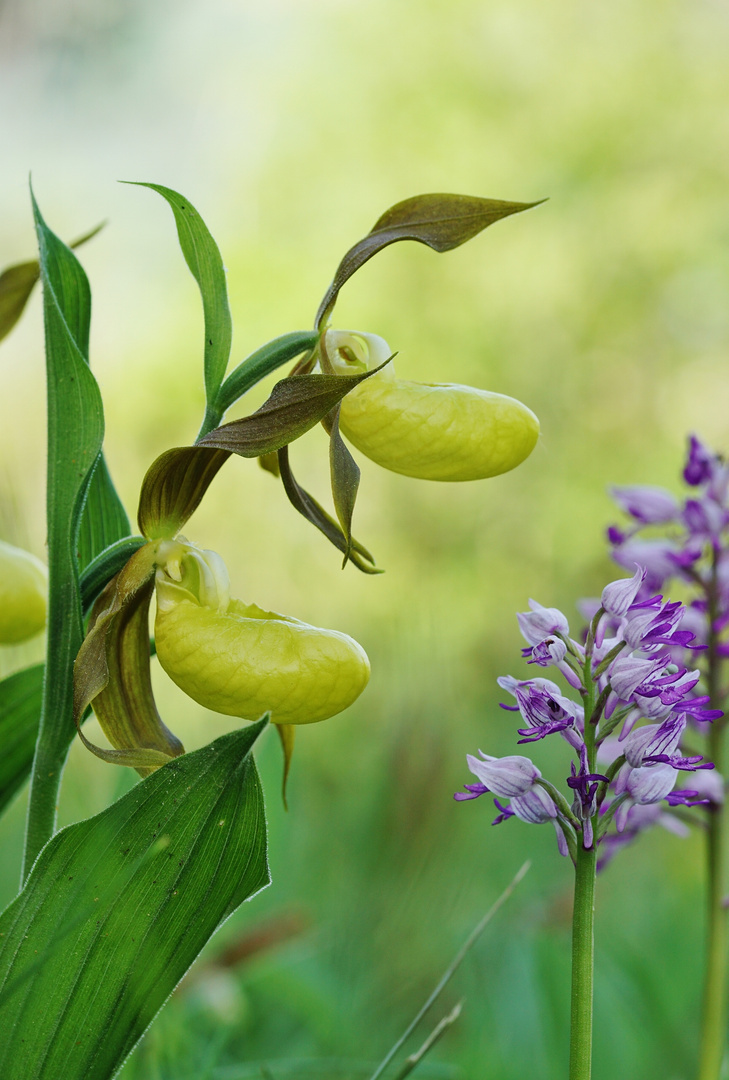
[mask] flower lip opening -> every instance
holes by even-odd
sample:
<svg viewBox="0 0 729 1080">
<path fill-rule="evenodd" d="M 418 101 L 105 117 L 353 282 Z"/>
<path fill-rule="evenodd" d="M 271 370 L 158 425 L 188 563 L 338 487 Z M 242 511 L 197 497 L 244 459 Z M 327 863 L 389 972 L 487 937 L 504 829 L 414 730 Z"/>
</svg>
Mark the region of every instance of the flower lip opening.
<svg viewBox="0 0 729 1080">
<path fill-rule="evenodd" d="M 161 541 L 157 547 L 156 589 L 158 606 L 164 610 L 179 600 L 182 593 L 200 605 L 224 612 L 230 604 L 230 583 L 226 565 L 216 552 L 199 548 L 180 535 L 176 540 Z"/>
<path fill-rule="evenodd" d="M 386 341 L 380 336 L 364 332 L 354 331 L 328 330 L 324 336 L 324 346 L 329 363 L 336 374 L 358 374 L 378 367 L 386 362 L 392 355 L 392 351 Z M 392 364 L 389 364 L 378 374 L 393 378 Z"/>
</svg>

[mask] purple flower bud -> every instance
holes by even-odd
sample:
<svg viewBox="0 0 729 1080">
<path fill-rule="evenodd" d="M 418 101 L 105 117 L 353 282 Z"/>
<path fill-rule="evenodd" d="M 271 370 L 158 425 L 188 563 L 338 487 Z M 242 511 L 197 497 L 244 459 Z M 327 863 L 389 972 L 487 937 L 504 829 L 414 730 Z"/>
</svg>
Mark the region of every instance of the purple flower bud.
<svg viewBox="0 0 729 1080">
<path fill-rule="evenodd" d="M 607 613 L 620 617 L 625 616 L 628 610 L 635 600 L 639 590 L 646 576 L 646 570 L 639 565 L 632 579 L 621 579 L 608 584 L 602 592 L 602 605 Z"/>
<path fill-rule="evenodd" d="M 610 493 L 621 509 L 643 524 L 663 524 L 671 522 L 677 519 L 679 511 L 678 503 L 675 497 L 665 489 L 648 486 L 611 487 Z"/>
<path fill-rule="evenodd" d="M 512 799 L 521 796 L 532 790 L 541 773 L 527 757 L 515 755 L 498 758 L 487 755 L 480 751 L 481 759 L 467 754 L 467 762 L 470 771 L 497 796 Z"/>
<path fill-rule="evenodd" d="M 685 505 L 683 516 L 684 523 L 692 537 L 700 541 L 712 540 L 717 541 L 727 522 L 727 513 L 724 508 L 709 498 L 704 498 L 700 500 L 688 500 Z"/>
<path fill-rule="evenodd" d="M 512 798 L 510 807 L 518 818 L 527 823 L 539 824 L 557 818 L 557 809 L 552 799 L 542 787 L 536 786 L 523 795 Z"/>
<path fill-rule="evenodd" d="M 660 724 L 647 725 L 632 732 L 625 740 L 623 748 L 627 764 L 635 770 L 643 765 L 644 761 L 656 755 L 671 755 L 676 751 L 686 725 L 685 717 L 674 716 Z"/>
<path fill-rule="evenodd" d="M 535 663 L 542 667 L 555 666 L 559 665 L 564 661 L 567 651 L 567 647 L 565 643 L 561 638 L 549 637 L 543 640 L 528 650 L 522 650 L 525 654 L 529 651 L 530 657 L 527 663 Z"/>
<path fill-rule="evenodd" d="M 658 764 L 645 767 L 632 769 L 626 781 L 626 791 L 635 802 L 641 804 L 649 804 L 658 802 L 666 797 L 673 788 L 677 779 L 677 772 L 669 764 Z"/>
<path fill-rule="evenodd" d="M 607 536 L 608 542 L 612 545 L 621 545 L 626 541 L 627 537 L 625 533 L 615 526 L 609 526 L 607 530 Z"/>
<path fill-rule="evenodd" d="M 630 654 L 622 653 L 617 656 L 608 669 L 607 674 L 612 688 L 620 700 L 628 702 L 636 688 L 643 683 L 656 671 L 662 669 L 662 662 L 657 658 L 650 659 L 635 657 Z"/>
<path fill-rule="evenodd" d="M 695 436 L 691 435 L 689 439 L 689 447 L 688 456 L 683 473 L 684 481 L 691 486 L 698 486 L 710 480 L 717 461 L 716 456 L 703 445 Z"/>
<path fill-rule="evenodd" d="M 549 684 L 550 689 L 545 688 L 544 683 L 550 683 L 547 679 L 521 682 L 515 689 L 517 702 L 522 716 L 529 726 L 517 730 L 523 737 L 519 742 L 530 742 L 539 740 L 553 733 L 574 727 L 579 711 L 578 704 L 551 689 L 555 684 Z"/>
<path fill-rule="evenodd" d="M 531 645 L 537 645 L 546 638 L 556 634 L 569 635 L 569 626 L 566 618 L 557 608 L 547 608 L 530 598 L 529 603 L 531 611 L 517 614 L 517 619 L 520 630 L 526 641 Z"/>
</svg>

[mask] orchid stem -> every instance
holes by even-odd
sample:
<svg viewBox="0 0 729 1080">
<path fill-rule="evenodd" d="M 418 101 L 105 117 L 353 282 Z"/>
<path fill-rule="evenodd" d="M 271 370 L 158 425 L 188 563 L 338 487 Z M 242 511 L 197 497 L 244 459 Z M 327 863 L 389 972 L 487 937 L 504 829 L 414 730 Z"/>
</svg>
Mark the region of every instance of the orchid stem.
<svg viewBox="0 0 729 1080">
<path fill-rule="evenodd" d="M 707 835 L 707 932 L 698 1080 L 719 1080 L 725 1049 L 726 1001 L 727 914 L 724 904 L 726 869 L 726 833 L 725 805 L 710 806 Z M 722 708 L 722 699 L 719 683 L 720 658 L 715 627 L 719 611 L 717 569 L 717 554 L 715 550 L 710 582 L 707 589 L 709 635 L 707 651 L 707 684 L 711 708 Z M 724 752 L 724 736 L 725 720 L 713 721 L 709 737 L 709 759 L 720 774 L 724 775 L 726 764 Z"/>
<path fill-rule="evenodd" d="M 594 954 L 594 913 L 596 870 L 596 848 L 585 849 L 579 837 L 578 844 L 575 880 L 572 944 L 572 974 L 570 1052 L 569 1080 L 591 1080 Z"/>
</svg>

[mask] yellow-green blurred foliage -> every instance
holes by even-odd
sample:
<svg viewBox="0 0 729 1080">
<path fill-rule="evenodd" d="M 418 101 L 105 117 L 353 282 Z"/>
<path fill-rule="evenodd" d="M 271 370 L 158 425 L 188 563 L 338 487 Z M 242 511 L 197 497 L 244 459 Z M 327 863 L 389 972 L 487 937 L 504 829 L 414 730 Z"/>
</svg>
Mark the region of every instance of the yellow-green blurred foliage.
<svg viewBox="0 0 729 1080">
<path fill-rule="evenodd" d="M 191 539 L 224 555 L 237 597 L 355 635 L 372 660 L 372 684 L 350 712 L 299 734 L 286 817 L 278 806 L 279 750 L 270 739 L 261 756 L 271 814 L 273 886 L 226 927 L 231 938 L 273 912 L 302 911 L 308 930 L 250 962 L 234 980 L 230 1016 L 213 993 L 178 993 L 124 1076 L 244 1076 L 230 1063 L 300 1056 L 378 1057 L 407 1022 L 468 930 L 529 853 L 537 860 L 527 882 L 470 960 L 446 1005 L 466 993 L 465 1017 L 438 1049 L 439 1060 L 461 1063 L 464 1077 L 562 1076 L 566 1046 L 570 868 L 557 858 L 553 834 L 512 821 L 492 831 L 487 801 L 456 806 L 450 796 L 466 779 L 465 752 L 514 752 L 514 721 L 497 707 L 496 675 L 523 672 L 515 615 L 532 596 L 573 616 L 575 599 L 597 592 L 613 573 L 603 545 L 611 482 L 676 485 L 687 431 L 695 430 L 717 448 L 729 449 L 729 8 L 719 0 L 553 0 L 360 0 L 273 0 L 269 3 L 6 0 L 0 8 L 2 263 L 28 258 L 34 248 L 25 180 L 29 169 L 48 224 L 68 239 L 108 216 L 110 226 L 80 254 L 93 288 L 92 364 L 105 396 L 108 463 L 131 515 L 145 468 L 160 451 L 194 439 L 203 409 L 199 296 L 181 257 L 169 208 L 151 191 L 116 185 L 115 179 L 151 180 L 182 190 L 204 215 L 226 260 L 235 328 L 233 362 L 278 333 L 308 327 L 339 258 L 388 205 L 416 192 L 451 191 L 548 203 L 495 226 L 463 248 L 440 257 L 418 245 L 396 244 L 370 262 L 342 292 L 334 325 L 377 332 L 397 351 L 401 377 L 469 383 L 520 398 L 540 416 L 543 435 L 531 458 L 514 473 L 469 485 L 440 485 L 391 475 L 364 459 L 355 531 L 387 571 L 375 579 L 340 570 L 338 554 L 287 504 L 281 487 L 253 462 L 230 460 L 185 531 Z M 687 1077 L 694 1045 L 700 927 L 700 844 L 657 834 L 625 854 L 599 884 L 596 1076 Z M 0 354 L 0 479 L 3 538 L 44 553 L 42 310 L 37 297 Z M 63 822 L 97 811 L 128 781 L 74 746 L 59 813 Z M 165 720 L 193 749 L 235 723 L 203 711 L 155 672 Z M 329 487 L 326 438 L 318 428 L 291 450 L 296 477 L 321 499 Z M 7 898 L 13 890 L 22 826 L 20 801 L 1 825 Z M 565 746 L 536 745 L 533 756 L 556 780 L 565 774 Z M 262 401 L 268 383 L 232 412 L 239 416 Z"/>
</svg>

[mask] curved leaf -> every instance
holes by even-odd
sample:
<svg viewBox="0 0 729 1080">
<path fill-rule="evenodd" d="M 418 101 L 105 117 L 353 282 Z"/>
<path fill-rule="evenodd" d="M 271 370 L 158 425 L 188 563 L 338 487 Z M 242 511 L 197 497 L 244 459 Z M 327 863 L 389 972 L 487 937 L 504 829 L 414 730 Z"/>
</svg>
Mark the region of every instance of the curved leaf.
<svg viewBox="0 0 729 1080">
<path fill-rule="evenodd" d="M 202 299 L 204 318 L 204 375 L 207 403 L 212 407 L 224 377 L 229 358 L 232 340 L 232 323 L 228 301 L 225 271 L 219 249 L 203 220 L 197 211 L 185 197 L 172 189 L 152 183 L 130 182 L 153 189 L 167 200 L 175 217 L 180 245 L 187 264 L 199 287 Z"/>
<path fill-rule="evenodd" d="M 257 772 L 250 751 L 267 719 L 223 737 L 205 748 L 171 761 L 98 816 L 63 829 L 44 848 L 23 891 L 0 918 L 0 1073 L 5 1080 L 103 1080 L 113 1076 L 216 928 L 243 902 L 268 884 L 264 806 Z"/>
<path fill-rule="evenodd" d="M 30 772 L 38 730 L 42 701 L 44 664 L 38 664 L 13 674 L 0 682 L 0 811 L 6 806 L 23 783 Z"/>
<path fill-rule="evenodd" d="M 0 342 L 12 330 L 20 317 L 40 276 L 40 266 L 38 260 L 31 260 L 26 262 L 12 265 L 4 270 L 0 277 Z M 103 223 L 69 244 L 72 249 L 80 246 L 95 236 L 103 227 Z"/>
<path fill-rule="evenodd" d="M 279 381 L 264 404 L 251 415 L 216 428 L 192 446 L 172 449 L 160 456 L 149 469 L 142 484 L 138 517 L 140 531 L 151 540 L 177 534 L 199 504 L 213 478 L 231 453 L 248 458 L 259 457 L 279 450 L 308 431 L 324 418 L 350 390 L 380 369 L 354 376 L 321 374 L 294 375 Z"/>
<path fill-rule="evenodd" d="M 89 483 L 100 454 L 105 429 L 100 391 L 87 362 L 90 312 L 90 289 L 84 270 L 71 250 L 48 229 L 33 198 L 43 286 L 48 402 L 47 520 L 49 584 L 47 647 L 48 672 L 44 684 L 43 708 L 34 765 L 26 841 L 26 872 L 54 828 L 58 785 L 69 745 L 75 732 L 72 709 L 72 665 L 83 638 L 77 551 L 78 528 Z"/>
<path fill-rule="evenodd" d="M 461 245 L 495 222 L 505 217 L 531 208 L 543 201 L 528 203 L 513 202 L 453 194 L 424 194 L 409 198 L 394 205 L 379 218 L 369 233 L 345 254 L 326 293 L 318 310 L 315 324 L 319 329 L 326 323 L 342 287 L 357 270 L 374 255 L 388 245 L 401 240 L 412 240 L 425 244 L 437 252 L 444 252 Z"/>
</svg>

